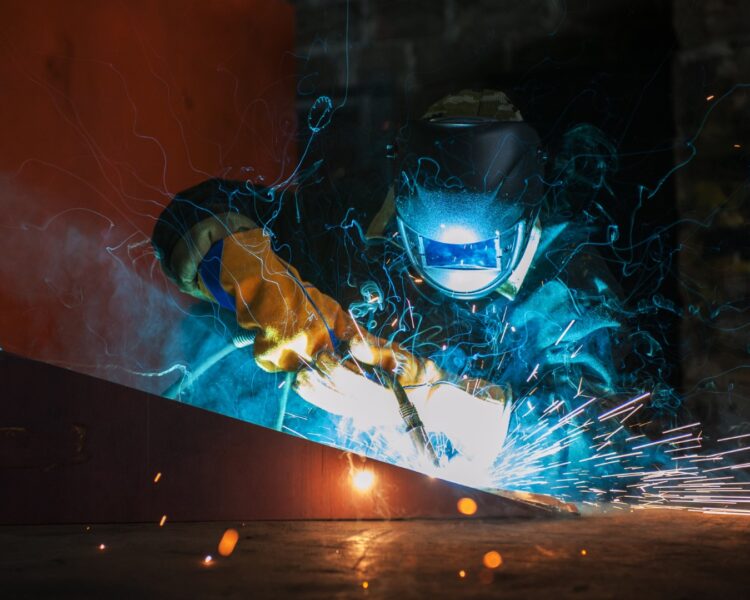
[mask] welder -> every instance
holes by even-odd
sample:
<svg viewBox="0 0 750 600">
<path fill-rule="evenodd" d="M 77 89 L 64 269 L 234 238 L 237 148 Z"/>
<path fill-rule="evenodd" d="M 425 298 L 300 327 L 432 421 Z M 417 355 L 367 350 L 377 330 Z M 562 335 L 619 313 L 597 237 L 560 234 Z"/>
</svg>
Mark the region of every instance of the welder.
<svg viewBox="0 0 750 600">
<path fill-rule="evenodd" d="M 568 227 L 572 216 L 550 208 L 556 192 L 545 182 L 545 154 L 538 135 L 501 91 L 462 91 L 434 103 L 420 119 L 411 123 L 391 152 L 396 169 L 386 194 L 367 202 L 332 187 L 314 192 L 305 181 L 292 188 L 265 187 L 242 181 L 212 179 L 177 194 L 158 219 L 152 240 L 164 271 L 184 292 L 235 312 L 239 326 L 255 332 L 254 357 L 263 370 L 295 372 L 301 396 L 336 414 L 345 414 L 375 425 L 399 419 L 392 391 L 407 393 L 428 429 L 445 432 L 463 454 L 497 454 L 508 427 L 510 402 L 533 397 L 536 405 L 547 406 L 566 389 L 580 392 L 583 384 L 605 394 L 614 387 L 611 344 L 620 324 L 611 303 L 613 283 L 595 253 L 585 252 L 587 229 Z"/>
</svg>

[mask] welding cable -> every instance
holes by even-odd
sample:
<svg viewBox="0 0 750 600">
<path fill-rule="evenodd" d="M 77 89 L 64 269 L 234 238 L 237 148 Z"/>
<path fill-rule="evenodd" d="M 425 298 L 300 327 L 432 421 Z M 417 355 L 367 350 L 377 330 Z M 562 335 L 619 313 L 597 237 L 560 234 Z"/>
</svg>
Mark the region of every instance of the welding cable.
<svg viewBox="0 0 750 600">
<path fill-rule="evenodd" d="M 178 398 L 183 387 L 187 384 L 192 385 L 207 371 L 217 363 L 236 350 L 253 345 L 254 341 L 254 335 L 248 332 L 241 332 L 232 337 L 231 343 L 224 346 L 208 357 L 198 365 L 194 371 L 186 374 L 161 394 L 164 398 L 174 399 Z"/>
<path fill-rule="evenodd" d="M 181 378 L 162 393 L 163 398 L 178 399 L 182 388 L 187 384 L 193 385 L 204 373 L 227 356 L 236 350 L 254 345 L 254 334 L 243 330 L 232 337 L 231 344 L 226 345 L 200 363 L 194 371 Z M 287 372 L 285 380 L 284 388 L 278 400 L 278 409 L 273 428 L 280 432 L 283 426 L 289 395 L 294 383 L 296 372 Z"/>
<path fill-rule="evenodd" d="M 279 398 L 279 403 L 276 421 L 274 427 L 278 431 L 282 431 L 284 421 L 286 413 L 286 409 L 290 392 L 295 382 L 296 372 L 287 372 L 286 375 L 283 392 Z"/>
</svg>

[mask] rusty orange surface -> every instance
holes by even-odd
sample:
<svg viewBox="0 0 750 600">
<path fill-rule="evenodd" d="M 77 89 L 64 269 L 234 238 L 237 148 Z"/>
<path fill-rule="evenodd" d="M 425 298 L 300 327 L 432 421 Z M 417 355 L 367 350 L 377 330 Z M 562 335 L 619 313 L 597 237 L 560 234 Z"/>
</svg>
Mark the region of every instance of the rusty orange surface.
<svg viewBox="0 0 750 600">
<path fill-rule="evenodd" d="M 0 229 L 3 241 L 0 263 L 0 343 L 5 350 L 103 376 L 101 355 L 128 346 L 128 328 L 139 325 L 122 319 L 123 281 L 135 290 L 138 277 L 149 286 L 164 286 L 147 242 L 157 215 L 173 194 L 211 176 L 270 181 L 291 174 L 297 160 L 293 6 L 282 0 L 178 0 L 129 0 L 123 3 L 88 0 L 16 2 L 0 0 L 0 80 L 2 87 L 0 162 Z M 178 310 L 162 316 L 179 326 Z M 143 296 L 130 291 L 129 302 L 144 302 Z M 131 274 L 112 274 L 121 266 Z M 158 347 L 146 359 L 160 356 Z"/>
</svg>

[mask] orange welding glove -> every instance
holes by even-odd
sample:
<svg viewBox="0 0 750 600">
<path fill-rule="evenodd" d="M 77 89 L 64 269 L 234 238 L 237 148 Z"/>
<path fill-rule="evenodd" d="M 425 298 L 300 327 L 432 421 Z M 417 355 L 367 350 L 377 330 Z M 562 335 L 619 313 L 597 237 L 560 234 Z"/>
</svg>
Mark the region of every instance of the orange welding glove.
<svg viewBox="0 0 750 600">
<path fill-rule="evenodd" d="M 313 362 L 317 354 L 323 351 L 334 353 L 339 342 L 351 338 L 356 332 L 356 325 L 348 313 L 333 299 L 302 280 L 297 270 L 274 253 L 269 239 L 260 228 L 234 234 L 224 239 L 220 278 L 221 287 L 234 299 L 238 324 L 244 328 L 256 332 L 254 351 L 259 366 L 268 371 L 293 371 Z M 203 283 L 198 281 L 203 293 L 210 297 L 210 293 Z"/>
</svg>

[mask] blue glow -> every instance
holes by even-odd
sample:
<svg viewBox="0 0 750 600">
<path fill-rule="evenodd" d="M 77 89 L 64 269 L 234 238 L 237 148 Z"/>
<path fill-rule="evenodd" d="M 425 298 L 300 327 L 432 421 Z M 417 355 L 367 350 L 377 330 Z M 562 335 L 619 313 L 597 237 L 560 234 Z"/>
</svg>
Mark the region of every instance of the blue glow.
<svg viewBox="0 0 750 600">
<path fill-rule="evenodd" d="M 468 244 L 450 244 L 424 238 L 424 265 L 430 267 L 444 267 L 460 269 L 485 268 L 497 268 L 497 251 L 494 239 Z"/>
</svg>

